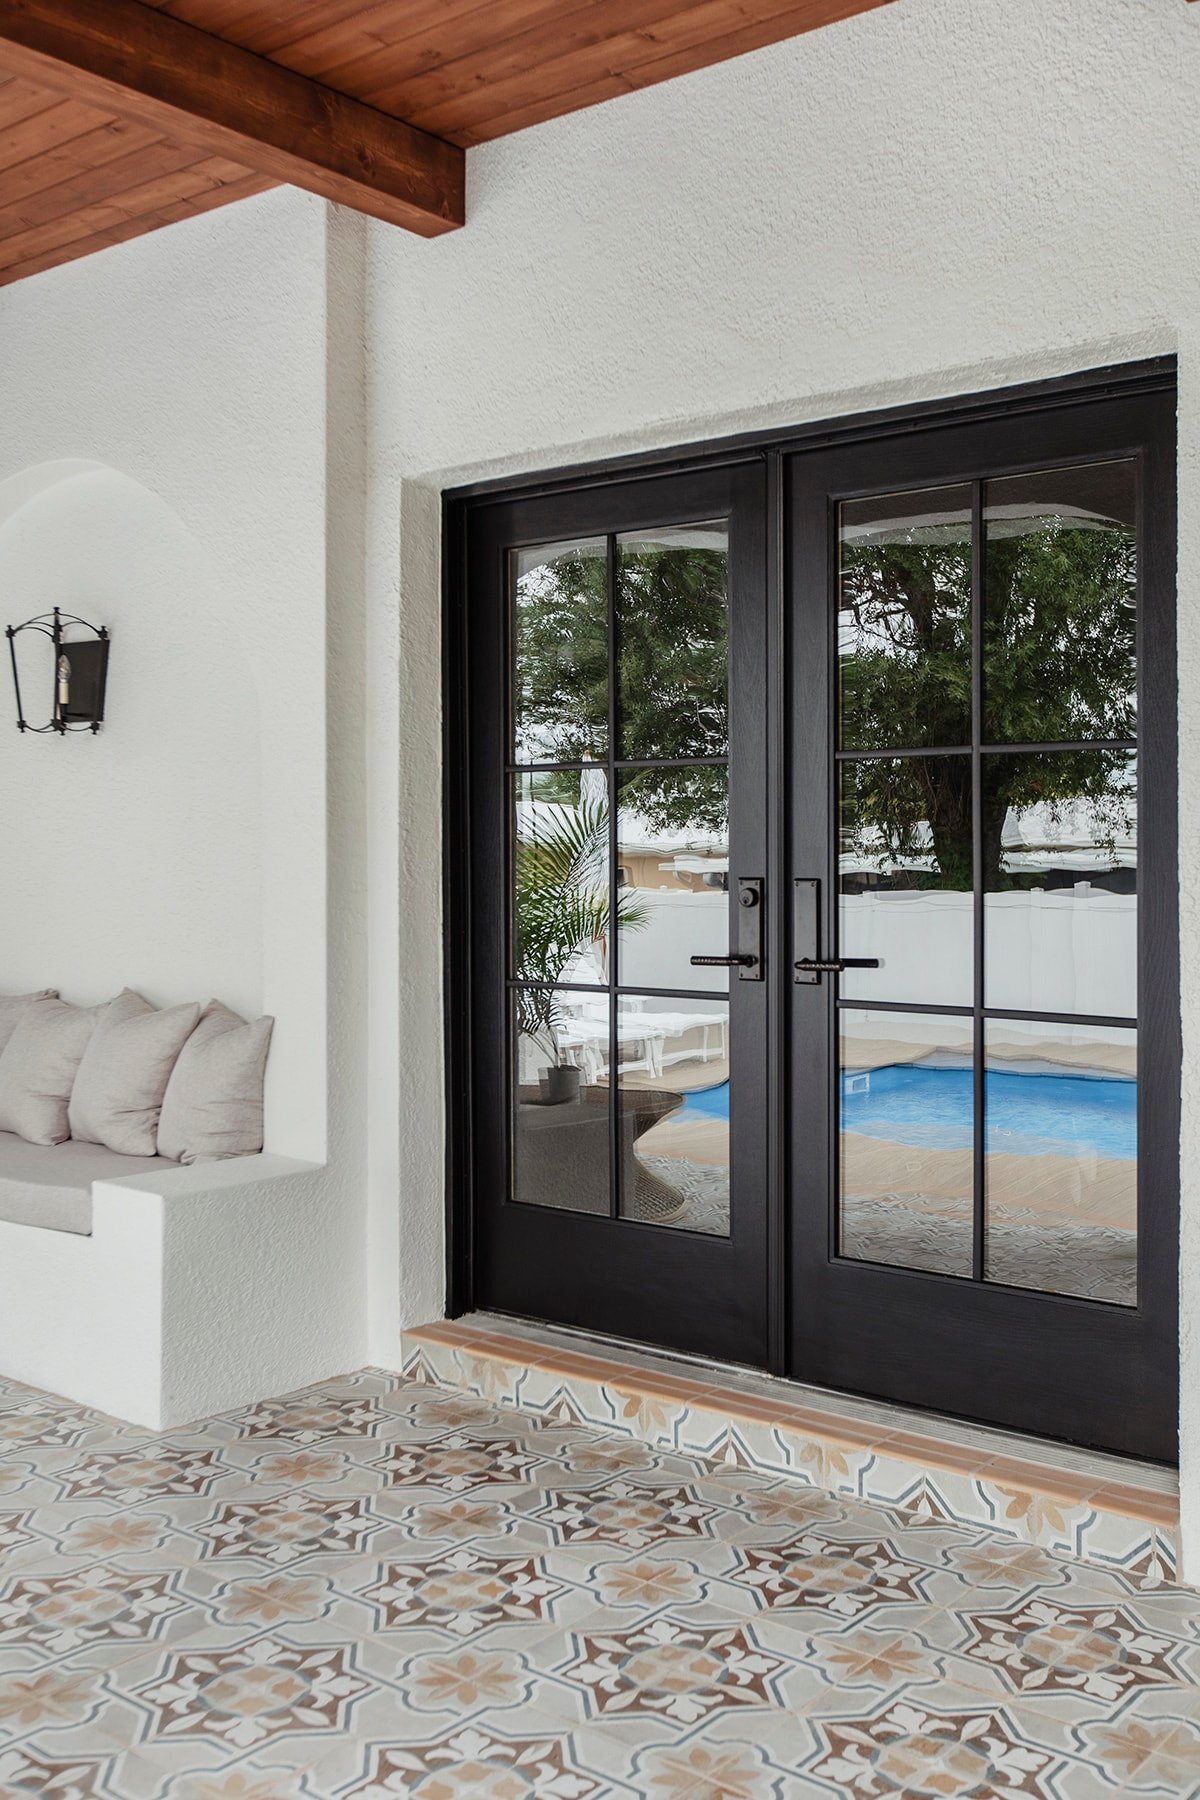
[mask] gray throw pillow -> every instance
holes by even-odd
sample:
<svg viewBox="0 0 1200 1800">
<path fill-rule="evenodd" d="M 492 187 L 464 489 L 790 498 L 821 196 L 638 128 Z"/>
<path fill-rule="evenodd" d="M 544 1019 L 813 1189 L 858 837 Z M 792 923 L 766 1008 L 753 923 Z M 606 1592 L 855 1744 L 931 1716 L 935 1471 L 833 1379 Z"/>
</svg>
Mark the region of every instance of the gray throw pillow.
<svg viewBox="0 0 1200 1800">
<path fill-rule="evenodd" d="M 37 992 L 18 996 L 0 996 L 0 1052 L 2 1052 L 23 1013 L 31 1004 L 42 999 L 57 998 L 58 990 L 41 990 Z"/>
<path fill-rule="evenodd" d="M 158 1154 L 188 1164 L 226 1159 L 260 1152 L 263 1141 L 263 1090 L 265 1067 L 274 1020 L 266 1016 L 250 1023 L 217 1001 L 210 1003 L 180 1053 L 164 1094 L 158 1132 Z"/>
<path fill-rule="evenodd" d="M 0 1130 L 11 1132 L 34 1144 L 51 1145 L 67 1141 L 70 1134 L 68 1107 L 75 1076 L 95 1025 L 100 1008 L 77 1008 L 55 997 L 36 1000 L 25 1009 L 0 1056 Z"/>
<path fill-rule="evenodd" d="M 99 1144 L 131 1157 L 156 1155 L 160 1111 L 169 1079 L 183 1045 L 197 1025 L 202 1010 L 197 1002 L 159 1011 L 129 988 L 101 1010 L 77 1073 L 69 1105 L 69 1122 L 72 1139 Z"/>
</svg>

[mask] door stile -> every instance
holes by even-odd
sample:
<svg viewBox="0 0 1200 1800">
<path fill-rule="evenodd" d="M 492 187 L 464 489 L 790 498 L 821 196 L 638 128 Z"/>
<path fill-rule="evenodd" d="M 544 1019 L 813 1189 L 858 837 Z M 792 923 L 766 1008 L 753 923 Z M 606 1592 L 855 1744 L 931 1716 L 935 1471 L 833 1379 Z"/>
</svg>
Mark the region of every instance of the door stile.
<svg viewBox="0 0 1200 1800">
<path fill-rule="evenodd" d="M 833 882 L 831 822 L 835 816 L 834 771 L 829 753 L 833 727 L 832 628 L 827 599 L 835 572 L 831 508 L 816 465 L 793 465 L 787 507 L 790 576 L 787 607 L 791 652 L 788 748 L 789 811 L 787 905 L 789 939 L 783 988 L 790 1027 L 790 1053 L 787 1076 L 791 1217 L 789 1372 L 797 1379 L 807 1379 L 810 1327 L 805 1272 L 815 1261 L 829 1261 L 834 1255 L 832 1198 L 836 1180 L 836 1137 L 829 1084 L 813 1075 L 831 1066 L 835 1017 L 833 983 L 797 984 L 791 967 L 800 953 L 795 930 L 795 881 L 814 880 L 825 917 L 825 945 L 834 945 L 828 921 Z"/>
<path fill-rule="evenodd" d="M 610 1087 L 616 1087 L 619 1053 L 619 1022 L 617 998 L 621 980 L 620 958 L 621 954 L 620 933 L 616 924 L 618 914 L 619 800 L 616 769 L 613 765 L 608 806 L 608 882 L 610 933 L 610 970 L 608 1036 Z M 616 534 L 610 530 L 605 537 L 605 588 L 610 667 L 607 722 L 609 757 L 615 758 L 620 740 L 619 684 L 616 675 L 620 659 L 616 564 Z M 608 1112 L 609 1219 L 619 1219 L 622 1203 L 622 1183 L 619 1093 L 610 1092 Z"/>
<path fill-rule="evenodd" d="M 1182 1043 L 1179 960 L 1178 811 L 1178 698 L 1176 577 L 1177 563 L 1177 473 L 1173 408 L 1169 426 L 1149 436 L 1140 462 L 1138 510 L 1143 553 L 1139 567 L 1138 679 L 1155 704 L 1138 709 L 1138 806 L 1148 834 L 1162 849 L 1160 878 L 1141 892 L 1143 942 L 1149 948 L 1139 961 L 1139 1028 L 1154 1038 L 1156 1078 L 1140 1085 L 1138 1140 L 1154 1147 L 1153 1162 L 1139 1200 L 1139 1304 L 1155 1342 L 1159 1364 L 1176 1374 L 1179 1348 L 1179 1167 Z"/>
<path fill-rule="evenodd" d="M 971 485 L 971 745 L 973 957 L 972 1087 L 973 1099 L 972 1190 L 972 1279 L 982 1283 L 985 1272 L 985 1141 L 986 1067 L 983 1010 L 986 957 L 985 910 L 982 900 L 984 862 L 982 733 L 984 664 L 984 564 L 983 481 L 975 480 Z"/>
<path fill-rule="evenodd" d="M 790 1242 L 788 1197 L 790 1186 L 787 1071 L 790 1065 L 788 978 L 789 897 L 788 883 L 790 824 L 788 816 L 788 794 L 791 640 L 787 610 L 788 568 L 785 461 L 781 451 L 773 450 L 766 455 L 764 478 L 765 528 L 764 563 L 766 666 L 765 747 L 767 867 L 765 939 L 767 973 L 765 1070 L 766 1076 L 766 1133 L 767 1253 L 766 1281 L 767 1365 L 773 1374 L 784 1376 L 789 1369 Z"/>
</svg>

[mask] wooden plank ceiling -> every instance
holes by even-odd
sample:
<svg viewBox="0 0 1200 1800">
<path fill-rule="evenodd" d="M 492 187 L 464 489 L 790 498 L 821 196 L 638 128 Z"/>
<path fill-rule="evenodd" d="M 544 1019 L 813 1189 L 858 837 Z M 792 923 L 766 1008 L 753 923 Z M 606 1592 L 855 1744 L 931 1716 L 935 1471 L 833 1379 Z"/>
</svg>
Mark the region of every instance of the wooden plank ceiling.
<svg viewBox="0 0 1200 1800">
<path fill-rule="evenodd" d="M 0 0 L 0 285 L 263 190 L 282 177 L 419 230 L 440 230 L 461 222 L 461 154 L 448 148 L 472 146 L 889 3 L 885 0 L 374 0 L 94 0 Z M 387 183 L 388 133 L 401 135 L 408 162 L 429 136 L 434 175 L 399 202 Z M 105 56 L 114 25 L 132 52 Z M 458 198 L 443 187 L 458 161 Z"/>
</svg>

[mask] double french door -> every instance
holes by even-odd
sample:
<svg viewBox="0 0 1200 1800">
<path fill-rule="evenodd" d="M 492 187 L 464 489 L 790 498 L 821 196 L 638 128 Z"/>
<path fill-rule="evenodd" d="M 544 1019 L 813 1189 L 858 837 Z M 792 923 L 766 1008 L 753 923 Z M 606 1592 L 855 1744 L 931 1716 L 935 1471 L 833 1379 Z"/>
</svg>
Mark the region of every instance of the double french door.
<svg viewBox="0 0 1200 1800">
<path fill-rule="evenodd" d="M 450 996 L 463 1157 L 455 1218 L 458 1301 L 767 1367 L 810 1381 L 1163 1459 L 1174 1456 L 1179 1062 L 1176 946 L 1172 392 L 1164 372 L 1151 376 L 947 416 L 724 452 L 681 468 L 598 475 L 464 502 L 455 732 L 464 751 L 451 897 L 466 928 Z"/>
</svg>

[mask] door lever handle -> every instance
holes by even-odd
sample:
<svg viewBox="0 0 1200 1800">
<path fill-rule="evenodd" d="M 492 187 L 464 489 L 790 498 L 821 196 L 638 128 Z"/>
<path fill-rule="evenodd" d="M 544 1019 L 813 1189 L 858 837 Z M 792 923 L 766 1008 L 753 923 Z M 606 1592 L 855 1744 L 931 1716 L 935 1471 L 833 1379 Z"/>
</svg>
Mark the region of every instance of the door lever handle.
<svg viewBox="0 0 1200 1800">
<path fill-rule="evenodd" d="M 752 954 L 730 954 L 721 956 L 715 955 L 694 955 L 689 958 L 691 966 L 714 967 L 754 967 L 759 959 Z"/>
<path fill-rule="evenodd" d="M 870 958 L 842 958 L 829 960 L 807 957 L 795 962 L 794 967 L 797 971 L 813 973 L 839 973 L 847 969 L 880 967 L 880 959 Z"/>
<path fill-rule="evenodd" d="M 843 958 L 823 957 L 818 953 L 822 942 L 821 899 L 821 881 L 815 878 L 797 878 L 794 882 L 794 948 L 809 951 L 793 963 L 794 979 L 797 985 L 820 985 L 824 974 L 839 974 L 848 969 L 880 968 L 880 959 L 851 957 Z"/>
</svg>

